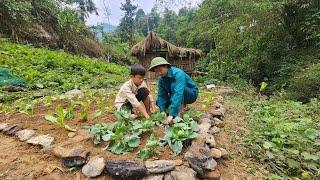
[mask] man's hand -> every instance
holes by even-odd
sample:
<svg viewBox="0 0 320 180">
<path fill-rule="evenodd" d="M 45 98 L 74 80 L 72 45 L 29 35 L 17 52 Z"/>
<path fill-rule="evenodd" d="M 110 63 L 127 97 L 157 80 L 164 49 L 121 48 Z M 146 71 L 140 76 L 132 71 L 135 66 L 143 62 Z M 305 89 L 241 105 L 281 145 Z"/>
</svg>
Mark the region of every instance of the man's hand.
<svg viewBox="0 0 320 180">
<path fill-rule="evenodd" d="M 154 102 L 152 100 L 150 104 L 150 109 L 151 113 L 157 112 L 156 111 L 156 106 Z"/>
<path fill-rule="evenodd" d="M 173 116 L 168 116 L 167 118 L 167 122 L 169 125 L 173 123 Z"/>
</svg>

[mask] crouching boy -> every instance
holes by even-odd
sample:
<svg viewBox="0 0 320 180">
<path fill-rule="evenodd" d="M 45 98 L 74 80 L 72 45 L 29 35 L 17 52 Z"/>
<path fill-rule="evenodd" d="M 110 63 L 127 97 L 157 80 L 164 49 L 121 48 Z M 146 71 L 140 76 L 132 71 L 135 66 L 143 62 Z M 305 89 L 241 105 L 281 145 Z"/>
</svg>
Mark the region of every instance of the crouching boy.
<svg viewBox="0 0 320 180">
<path fill-rule="evenodd" d="M 131 118 L 134 119 L 138 116 L 134 113 L 133 109 L 140 111 L 144 118 L 149 118 L 151 113 L 155 111 L 155 105 L 154 100 L 144 80 L 145 75 L 146 71 L 144 67 L 140 64 L 136 64 L 131 66 L 131 74 L 130 72 L 131 77 L 128 81 L 123 84 L 118 93 L 115 100 L 115 105 L 118 111 L 119 110 L 127 110 L 131 111 Z"/>
</svg>

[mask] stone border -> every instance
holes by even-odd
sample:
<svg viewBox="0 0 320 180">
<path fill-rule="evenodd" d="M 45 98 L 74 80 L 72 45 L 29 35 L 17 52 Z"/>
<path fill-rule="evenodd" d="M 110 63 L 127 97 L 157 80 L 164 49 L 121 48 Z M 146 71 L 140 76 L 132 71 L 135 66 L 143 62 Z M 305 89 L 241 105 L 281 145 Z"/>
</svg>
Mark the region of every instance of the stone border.
<svg viewBox="0 0 320 180">
<path fill-rule="evenodd" d="M 197 138 L 193 140 L 191 145 L 185 154 L 184 158 L 188 163 L 191 168 L 183 166 L 184 164 L 182 160 L 158 160 L 152 161 L 148 160 L 143 164 L 136 160 L 123 160 L 105 161 L 104 157 L 94 156 L 89 159 L 90 151 L 80 146 L 69 149 L 63 147 L 70 144 L 74 144 L 81 141 L 92 138 L 90 134 L 84 130 L 68 135 L 71 139 L 71 141 L 53 145 L 54 138 L 49 135 L 36 135 L 36 131 L 31 129 L 23 129 L 18 125 L 9 125 L 5 123 L 0 123 L 0 132 L 6 135 L 11 136 L 16 135 L 20 141 L 25 141 L 29 144 L 41 147 L 61 159 L 62 164 L 67 168 L 82 167 L 82 173 L 89 178 L 96 177 L 102 174 L 107 174 L 107 173 L 116 178 L 128 179 L 132 178 L 148 180 L 187 180 L 199 179 L 197 177 L 208 179 L 220 179 L 220 174 L 215 171 L 217 164 L 216 160 L 227 157 L 227 151 L 222 148 L 218 148 L 215 141 L 214 135 L 220 132 L 220 128 L 224 126 L 224 119 L 226 110 L 223 106 L 223 96 L 217 96 L 214 100 L 213 108 L 209 114 L 202 114 L 198 121 L 200 130 L 199 130 Z"/>
</svg>

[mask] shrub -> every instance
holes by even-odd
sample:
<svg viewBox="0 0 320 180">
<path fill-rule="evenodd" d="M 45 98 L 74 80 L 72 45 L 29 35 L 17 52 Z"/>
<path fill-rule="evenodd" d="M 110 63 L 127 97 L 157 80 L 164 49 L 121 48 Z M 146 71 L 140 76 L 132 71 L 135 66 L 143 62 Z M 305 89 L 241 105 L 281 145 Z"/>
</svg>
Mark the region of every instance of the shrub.
<svg viewBox="0 0 320 180">
<path fill-rule="evenodd" d="M 311 98 L 320 97 L 320 63 L 316 64 L 314 64 L 310 66 L 298 74 L 290 80 L 290 83 L 288 89 L 288 95 L 290 99 L 297 100 L 304 102 L 308 102 Z"/>
</svg>

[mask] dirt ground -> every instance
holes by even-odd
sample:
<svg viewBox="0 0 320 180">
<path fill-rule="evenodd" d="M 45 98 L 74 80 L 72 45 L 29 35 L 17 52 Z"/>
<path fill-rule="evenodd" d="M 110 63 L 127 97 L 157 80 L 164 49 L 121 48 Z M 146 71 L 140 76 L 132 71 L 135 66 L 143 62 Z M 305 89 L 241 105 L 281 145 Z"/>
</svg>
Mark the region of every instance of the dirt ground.
<svg viewBox="0 0 320 180">
<path fill-rule="evenodd" d="M 59 159 L 46 151 L 41 150 L 41 148 L 30 145 L 24 142 L 20 142 L 16 137 L 10 137 L 0 134 L 0 179 L 86 179 L 80 170 L 70 170 L 62 165 Z M 226 100 L 227 112 L 225 120 L 225 125 L 221 132 L 216 136 L 216 140 L 219 147 L 225 148 L 229 154 L 229 158 L 218 160 L 218 167 L 217 171 L 221 174 L 221 178 L 226 180 L 233 179 L 263 179 L 264 169 L 258 164 L 244 156 L 245 150 L 236 142 L 240 141 L 234 137 L 242 138 L 241 129 L 244 128 L 243 121 L 244 113 L 242 109 L 237 109 L 231 114 L 228 109 L 230 105 Z M 24 129 L 28 128 L 35 129 L 37 134 L 49 134 L 55 138 L 54 144 L 57 144 L 70 141 L 67 131 L 57 125 L 45 120 L 43 117 L 47 114 L 48 109 L 52 109 L 54 105 L 48 107 L 42 106 L 38 107 L 33 115 L 29 116 L 24 114 L 0 114 L 0 123 L 17 124 Z M 141 145 L 134 152 L 124 155 L 115 155 L 109 152 L 100 150 L 106 145 L 102 143 L 98 146 L 93 146 L 92 139 L 89 139 L 79 142 L 72 143 L 67 146 L 71 148 L 80 145 L 91 151 L 91 156 L 99 155 L 104 157 L 107 161 L 111 159 L 136 159 L 136 153 L 143 148 L 148 136 L 147 134 L 142 137 Z M 97 107 L 95 104 L 90 108 L 89 119 L 86 123 L 80 121 L 80 116 L 76 114 L 75 119 L 66 122 L 68 125 L 79 130 L 83 129 L 86 125 L 104 122 L 106 123 L 114 121 L 115 117 L 112 113 L 105 114 L 94 120 L 92 119 L 94 111 Z M 174 156 L 169 148 L 166 147 L 161 150 L 159 155 L 153 159 L 183 159 L 184 151 L 178 156 Z M 202 96 L 191 107 L 201 110 L 203 106 L 204 96 Z M 101 176 L 96 179 L 112 179 L 108 176 Z M 161 128 L 157 128 L 157 134 L 163 133 Z M 210 111 L 210 107 L 206 107 L 206 111 Z M 187 161 L 183 164 L 187 165 Z"/>
</svg>

